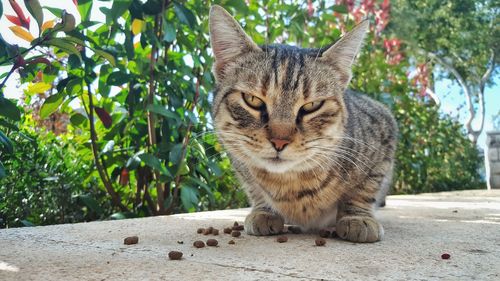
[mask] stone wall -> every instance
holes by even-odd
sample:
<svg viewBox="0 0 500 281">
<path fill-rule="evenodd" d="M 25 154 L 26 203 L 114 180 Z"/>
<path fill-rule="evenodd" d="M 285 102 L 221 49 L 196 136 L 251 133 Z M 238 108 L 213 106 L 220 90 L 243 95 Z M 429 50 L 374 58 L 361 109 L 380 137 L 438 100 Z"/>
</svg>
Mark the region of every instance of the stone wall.
<svg viewBox="0 0 500 281">
<path fill-rule="evenodd" d="M 500 131 L 491 131 L 487 133 L 487 141 L 486 139 L 487 148 L 485 160 L 486 168 L 487 181 L 488 189 L 500 189 Z"/>
</svg>

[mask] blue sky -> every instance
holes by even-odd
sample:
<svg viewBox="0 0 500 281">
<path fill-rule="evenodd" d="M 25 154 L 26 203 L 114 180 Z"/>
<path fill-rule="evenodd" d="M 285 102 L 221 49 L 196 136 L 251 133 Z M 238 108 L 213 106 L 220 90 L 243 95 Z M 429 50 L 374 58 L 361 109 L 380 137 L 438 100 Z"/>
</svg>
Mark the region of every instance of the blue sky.
<svg viewBox="0 0 500 281">
<path fill-rule="evenodd" d="M 464 105 L 465 103 L 465 97 L 461 92 L 461 87 L 456 83 L 450 80 L 436 81 L 435 90 L 442 102 L 441 111 L 448 114 L 453 117 L 456 117 L 463 124 L 468 116 L 468 111 Z M 493 81 L 495 85 L 485 88 L 485 107 L 486 111 L 484 128 L 478 140 L 478 146 L 484 149 L 486 140 L 486 132 L 494 129 L 492 119 L 500 110 L 500 77 L 496 76 Z M 473 128 L 475 129 L 479 127 L 479 116 L 477 116 L 473 123 Z M 461 106 L 460 110 L 456 109 Z"/>
</svg>

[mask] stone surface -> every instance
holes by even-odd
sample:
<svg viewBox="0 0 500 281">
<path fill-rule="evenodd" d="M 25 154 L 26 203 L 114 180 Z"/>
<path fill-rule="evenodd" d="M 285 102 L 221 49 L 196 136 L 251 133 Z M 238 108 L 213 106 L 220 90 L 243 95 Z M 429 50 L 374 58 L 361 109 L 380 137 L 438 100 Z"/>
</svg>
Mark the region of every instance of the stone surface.
<svg viewBox="0 0 500 281">
<path fill-rule="evenodd" d="M 485 155 L 485 163 L 488 189 L 500 189 L 500 131 L 490 131 L 486 132 L 487 136 L 487 140 L 486 141 L 487 147 Z"/>
<path fill-rule="evenodd" d="M 356 244 L 331 238 L 327 239 L 324 247 L 315 246 L 316 234 L 288 234 L 288 243 L 276 243 L 276 237 L 252 237 L 245 234 L 238 238 L 222 233 L 216 236 L 220 246 L 197 249 L 192 245 L 195 240 L 206 240 L 213 237 L 195 233 L 198 228 L 212 226 L 219 229 L 229 226 L 236 220 L 242 222 L 248 209 L 218 211 L 148 218 L 0 230 L 0 280 L 277 280 L 500 280 L 500 190 L 424 194 L 415 196 L 392 196 L 388 198 L 386 207 L 378 211 L 378 216 L 385 228 L 385 237 L 383 241 L 372 244 Z M 134 235 L 140 237 L 137 245 L 123 245 L 123 238 Z M 168 260 L 169 251 L 183 251 L 182 261 Z M 440 257 L 446 253 L 451 255 L 446 261 Z M 235 245 L 228 245 L 229 240 L 235 240 Z"/>
</svg>

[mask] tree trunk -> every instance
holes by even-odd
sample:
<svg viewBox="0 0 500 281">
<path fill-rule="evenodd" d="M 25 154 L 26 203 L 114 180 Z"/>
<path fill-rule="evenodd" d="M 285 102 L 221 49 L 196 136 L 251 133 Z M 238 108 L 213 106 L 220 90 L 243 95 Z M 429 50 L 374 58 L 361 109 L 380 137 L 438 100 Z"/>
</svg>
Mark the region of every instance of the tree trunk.
<svg viewBox="0 0 500 281">
<path fill-rule="evenodd" d="M 455 68 L 453 65 L 445 61 L 433 53 L 428 53 L 429 57 L 435 60 L 439 64 L 447 69 L 455 78 L 461 87 L 464 93 L 466 105 L 468 109 L 469 115 L 464 124 L 470 140 L 476 145 L 479 136 L 482 132 L 484 127 L 485 113 L 485 106 L 484 91 L 486 82 L 488 81 L 495 66 L 495 54 L 491 50 L 490 65 L 484 73 L 478 86 L 477 96 L 479 100 L 478 103 L 478 111 L 476 111 L 473 101 L 473 94 L 471 89 L 476 87 L 470 87 L 462 76 Z M 480 121 L 479 128 L 475 130 L 472 126 L 472 123 L 476 118 L 477 116 Z"/>
</svg>

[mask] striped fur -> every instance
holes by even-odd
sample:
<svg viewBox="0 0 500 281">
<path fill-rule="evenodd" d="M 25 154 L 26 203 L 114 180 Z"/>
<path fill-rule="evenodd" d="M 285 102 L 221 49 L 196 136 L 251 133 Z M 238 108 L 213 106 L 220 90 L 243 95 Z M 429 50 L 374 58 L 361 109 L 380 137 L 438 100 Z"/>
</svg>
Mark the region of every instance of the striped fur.
<svg viewBox="0 0 500 281">
<path fill-rule="evenodd" d="M 229 154 L 234 168 L 252 203 L 253 210 L 246 220 L 246 229 L 249 234 L 266 235 L 279 233 L 283 228 L 283 223 L 295 224 L 307 229 L 318 229 L 335 226 L 340 237 L 354 242 L 373 242 L 382 239 L 383 229 L 373 216 L 373 208 L 376 201 L 383 200 L 387 186 L 391 181 L 392 168 L 397 136 L 396 124 L 390 112 L 380 103 L 347 89 L 351 76 L 351 65 L 360 47 L 368 24 L 363 23 L 330 47 L 323 49 L 306 49 L 283 45 L 269 45 L 257 47 L 228 13 L 221 7 L 213 6 L 210 16 L 211 39 L 215 57 L 214 72 L 217 83 L 212 109 L 215 127 L 219 139 Z M 263 107 L 254 108 L 245 101 L 242 93 L 249 94 L 263 101 Z M 303 106 L 311 102 L 322 102 L 322 106 L 314 112 L 306 112 Z M 285 139 L 289 143 L 281 151 L 273 146 L 272 139 Z"/>
</svg>

